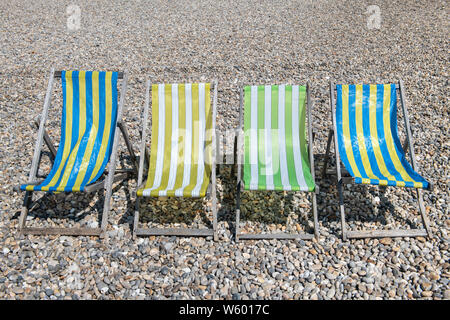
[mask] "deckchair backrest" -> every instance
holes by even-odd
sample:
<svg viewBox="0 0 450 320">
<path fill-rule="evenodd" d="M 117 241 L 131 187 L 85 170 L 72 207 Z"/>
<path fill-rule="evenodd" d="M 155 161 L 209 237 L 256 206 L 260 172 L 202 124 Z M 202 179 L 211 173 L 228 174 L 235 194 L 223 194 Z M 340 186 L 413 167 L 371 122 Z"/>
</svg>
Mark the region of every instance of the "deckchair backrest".
<svg viewBox="0 0 450 320">
<path fill-rule="evenodd" d="M 349 173 L 354 177 L 356 183 L 361 183 L 412 187 L 419 188 L 428 188 L 428 182 L 413 170 L 406 158 L 398 136 L 397 115 L 397 97 L 395 84 L 381 84 L 343 85 L 336 85 L 337 92 L 336 109 L 336 120 L 339 151 L 341 159 Z"/>
<path fill-rule="evenodd" d="M 306 137 L 306 87 L 295 85 L 261 85 L 257 86 L 244 86 L 244 189 L 251 190 L 291 190 L 314 191 L 314 181 L 311 175 L 310 165 L 308 157 L 308 147 Z"/>
<path fill-rule="evenodd" d="M 209 182 L 211 171 L 212 150 L 211 146 L 213 122 L 210 94 L 210 83 L 182 83 L 178 84 L 152 84 L 152 133 L 151 152 L 148 177 L 144 189 L 138 190 L 138 195 L 149 196 L 170 196 L 201 197 L 205 196 Z"/>
<path fill-rule="evenodd" d="M 53 166 L 50 173 L 42 183 L 36 186 L 22 186 L 27 190 L 58 191 L 82 191 L 85 186 L 96 181 L 102 174 L 110 158 L 117 119 L 117 86 L 118 72 L 79 71 L 61 71 L 63 99 L 63 105 L 61 127 L 61 138 Z"/>
</svg>

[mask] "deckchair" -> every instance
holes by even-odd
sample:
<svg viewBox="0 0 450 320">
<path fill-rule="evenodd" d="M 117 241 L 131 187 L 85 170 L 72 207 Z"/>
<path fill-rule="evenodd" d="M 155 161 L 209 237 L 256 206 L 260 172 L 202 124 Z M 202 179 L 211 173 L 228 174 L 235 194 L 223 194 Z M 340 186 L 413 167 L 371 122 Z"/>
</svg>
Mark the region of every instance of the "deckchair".
<svg viewBox="0 0 450 320">
<path fill-rule="evenodd" d="M 331 142 L 334 135 L 336 162 L 337 187 L 339 194 L 341 223 L 343 239 L 351 238 L 400 237 L 431 236 L 431 232 L 423 203 L 421 189 L 431 189 L 433 185 L 418 174 L 414 151 L 413 142 L 406 105 L 403 82 L 400 80 L 398 84 L 379 84 L 347 85 L 330 83 L 330 101 L 332 112 L 333 128 L 329 131 L 323 175 L 333 173 L 327 170 Z M 419 208 L 425 229 L 418 229 L 355 231 L 347 231 L 345 220 L 343 193 L 343 183 L 380 185 L 384 190 L 387 186 L 416 188 Z M 406 140 L 403 148 L 399 139 L 397 123 L 397 92 L 399 92 L 406 132 Z M 408 145 L 412 166 L 408 163 L 406 155 Z M 341 168 L 341 160 L 345 168 Z M 338 96 L 335 100 L 335 91 Z"/>
<path fill-rule="evenodd" d="M 143 173 L 145 156 L 140 157 L 136 206 L 134 220 L 133 237 L 155 235 L 188 236 L 213 236 L 217 241 L 216 175 L 215 156 L 215 127 L 217 96 L 217 80 L 214 84 L 213 106 L 211 109 L 210 88 L 210 83 L 153 84 L 151 88 L 152 96 L 152 115 L 151 150 L 146 182 L 143 184 Z M 199 198 L 210 196 L 212 204 L 213 228 L 194 229 L 190 228 L 139 228 L 139 202 L 141 197 L 178 197 Z M 146 136 L 150 91 L 150 80 L 147 84 L 140 154 L 144 155 L 146 147 Z"/>
<path fill-rule="evenodd" d="M 137 171 L 137 161 L 130 143 L 126 129 L 121 119 L 125 98 L 127 83 L 127 72 L 67 71 L 55 71 L 51 69 L 42 115 L 37 121 L 39 129 L 28 182 L 14 189 L 25 191 L 25 198 L 19 221 L 19 234 L 52 234 L 102 236 L 106 228 L 113 182 L 128 178 L 132 173 Z M 60 193 L 77 192 L 93 192 L 101 189 L 106 189 L 102 219 L 100 228 L 34 228 L 25 226 L 34 192 Z M 61 138 L 57 151 L 45 129 L 45 124 L 48 116 L 54 79 L 61 79 L 63 99 L 61 127 Z M 119 132 L 118 127 L 123 135 L 135 169 L 115 170 L 117 149 L 119 142 Z M 50 172 L 44 180 L 39 180 L 37 175 L 42 153 L 43 139 L 51 152 L 52 166 Z M 120 94 L 120 102 L 116 103 L 118 99 L 117 85 L 118 79 L 123 79 Z M 109 162 L 108 170 L 105 169 Z"/>
<path fill-rule="evenodd" d="M 312 147 L 311 107 L 309 89 L 309 83 L 305 86 L 293 85 L 273 85 L 245 86 L 240 93 L 240 103 L 239 126 L 235 154 L 237 154 L 237 196 L 235 236 L 235 240 L 244 239 L 313 239 L 319 232 L 316 202 L 316 195 L 318 188 L 315 183 L 314 162 Z M 314 229 L 314 235 L 307 233 L 285 233 L 261 234 L 241 233 L 239 225 L 240 221 L 240 193 L 244 190 L 300 191 L 312 193 L 312 205 Z M 308 117 L 308 127 L 306 128 L 306 113 Z M 243 161 L 243 178 L 242 175 L 242 159 Z M 308 134 L 308 142 L 306 138 L 306 130 Z M 241 131 L 244 123 L 244 132 Z"/>
</svg>

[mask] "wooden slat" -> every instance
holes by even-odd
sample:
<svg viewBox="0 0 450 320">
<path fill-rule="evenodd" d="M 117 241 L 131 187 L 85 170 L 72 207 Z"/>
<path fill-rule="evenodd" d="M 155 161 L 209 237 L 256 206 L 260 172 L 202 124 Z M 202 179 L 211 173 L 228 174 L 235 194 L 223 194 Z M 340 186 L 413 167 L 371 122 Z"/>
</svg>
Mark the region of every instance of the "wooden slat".
<svg viewBox="0 0 450 320">
<path fill-rule="evenodd" d="M 63 71 L 55 71 L 54 77 L 57 78 L 61 78 L 62 72 Z M 119 71 L 118 74 L 118 79 L 123 79 L 123 77 L 124 73 Z"/>
<path fill-rule="evenodd" d="M 137 158 L 135 154 L 131 143 L 129 137 L 126 127 L 122 121 L 118 121 L 118 126 L 121 131 L 125 141 L 126 145 L 131 157 L 131 159 L 135 167 L 135 170 L 137 173 L 139 165 Z"/>
<path fill-rule="evenodd" d="M 412 229 L 408 230 L 383 230 L 349 231 L 347 233 L 347 238 L 374 238 L 395 237 L 416 237 L 418 236 L 427 237 L 428 233 L 425 229 Z"/>
<path fill-rule="evenodd" d="M 44 141 L 49 149 L 53 158 L 52 160 L 54 160 L 56 156 L 57 152 L 57 151 L 50 137 L 44 127 L 44 136 L 43 134 Z M 39 129 L 40 123 L 40 116 L 38 116 L 34 121 L 34 125 Z"/>
<path fill-rule="evenodd" d="M 198 229 L 176 228 L 137 228 L 135 232 L 136 235 L 140 235 L 147 236 L 155 235 L 178 236 L 213 236 L 215 232 L 211 229 Z"/>
<path fill-rule="evenodd" d="M 328 169 L 326 172 L 327 175 L 332 175 L 336 176 L 336 169 Z M 341 174 L 345 176 L 350 176 L 349 172 L 343 167 L 341 167 Z"/>
<path fill-rule="evenodd" d="M 134 169 L 116 169 L 115 172 L 115 174 L 122 173 L 127 173 L 132 174 L 136 172 Z M 107 173 L 109 172 L 108 169 L 104 169 L 106 170 L 103 172 Z"/>
<path fill-rule="evenodd" d="M 323 157 L 324 159 L 324 163 L 322 171 L 322 179 L 323 177 L 324 179 L 327 174 L 327 167 L 329 160 L 331 144 L 333 137 L 334 132 L 333 129 L 330 129 L 328 135 L 327 143 L 326 152 L 324 155 L 320 154 L 316 155 L 319 157 Z"/>
<path fill-rule="evenodd" d="M 100 228 L 55 228 L 51 227 L 47 228 L 40 228 L 28 227 L 21 229 L 21 233 L 25 234 L 40 235 L 70 235 L 93 236 L 98 236 L 102 233 Z"/>
<path fill-rule="evenodd" d="M 296 239 L 311 240 L 315 237 L 314 236 L 313 234 L 305 234 L 307 233 L 300 234 L 278 233 L 275 233 L 271 234 L 237 234 L 238 239 L 247 239 L 245 240 L 254 239 Z"/>
<path fill-rule="evenodd" d="M 85 187 L 84 192 L 86 192 L 88 193 L 96 191 L 104 187 L 106 178 L 104 180 L 95 184 L 91 185 Z M 118 181 L 126 179 L 129 175 L 129 173 L 122 173 L 114 176 L 113 181 L 113 183 Z"/>
</svg>

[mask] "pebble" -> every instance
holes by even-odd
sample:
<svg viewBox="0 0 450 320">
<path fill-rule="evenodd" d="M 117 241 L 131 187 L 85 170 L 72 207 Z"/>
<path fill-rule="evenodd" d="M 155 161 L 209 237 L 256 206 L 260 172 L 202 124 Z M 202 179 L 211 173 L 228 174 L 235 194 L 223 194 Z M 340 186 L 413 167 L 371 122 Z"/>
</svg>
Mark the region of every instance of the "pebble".
<svg viewBox="0 0 450 320">
<path fill-rule="evenodd" d="M 449 300 L 450 300 L 450 289 L 448 289 L 444 291 L 444 299 Z"/>
<path fill-rule="evenodd" d="M 55 293 L 54 292 L 52 289 L 45 289 L 45 294 L 50 297 L 51 296 Z"/>
<path fill-rule="evenodd" d="M 335 296 L 336 291 L 335 290 L 333 286 L 328 292 L 327 295 L 328 298 L 331 299 Z"/>
</svg>

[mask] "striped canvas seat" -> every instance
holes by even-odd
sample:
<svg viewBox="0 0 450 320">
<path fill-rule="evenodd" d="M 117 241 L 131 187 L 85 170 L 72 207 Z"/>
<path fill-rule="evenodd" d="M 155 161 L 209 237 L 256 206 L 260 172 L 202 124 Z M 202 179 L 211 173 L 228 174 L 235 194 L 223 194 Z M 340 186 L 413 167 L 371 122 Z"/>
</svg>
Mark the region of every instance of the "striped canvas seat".
<svg viewBox="0 0 450 320">
<path fill-rule="evenodd" d="M 109 160 L 115 131 L 117 116 L 117 72 L 106 72 L 62 71 L 63 106 L 61 128 L 61 138 L 53 166 L 49 174 L 43 182 L 38 185 L 21 185 L 20 189 L 30 191 L 54 191 L 59 192 L 66 191 L 83 191 L 84 187 L 96 181 L 102 174 Z"/>
<path fill-rule="evenodd" d="M 398 136 L 397 119 L 397 100 L 395 84 L 381 84 L 371 85 L 365 84 L 363 85 L 337 85 L 336 115 L 338 144 L 340 157 L 347 170 L 355 179 L 355 183 L 396 186 L 401 186 L 427 189 L 430 185 L 426 180 L 413 170 L 406 158 Z"/>
<path fill-rule="evenodd" d="M 244 86 L 244 173 L 243 177 L 245 190 L 277 190 L 314 191 L 315 184 L 311 174 L 306 137 L 305 107 L 306 95 L 306 87 L 295 85 L 269 85 L 265 86 Z"/>
<path fill-rule="evenodd" d="M 152 85 L 152 136 L 149 172 L 145 187 L 137 191 L 137 196 L 169 196 L 192 197 L 204 197 L 210 181 L 212 149 L 210 148 L 212 137 L 212 110 L 210 100 L 210 83 L 197 83 L 187 84 L 158 84 Z"/>
</svg>

